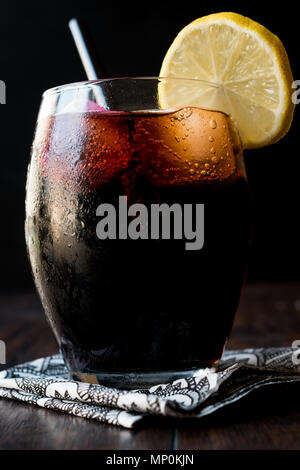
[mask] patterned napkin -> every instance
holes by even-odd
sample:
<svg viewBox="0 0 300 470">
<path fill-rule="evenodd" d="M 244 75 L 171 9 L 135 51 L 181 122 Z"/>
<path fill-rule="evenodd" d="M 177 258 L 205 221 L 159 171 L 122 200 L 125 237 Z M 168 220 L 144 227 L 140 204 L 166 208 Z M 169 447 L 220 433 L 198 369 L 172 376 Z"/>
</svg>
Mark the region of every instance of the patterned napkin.
<svg viewBox="0 0 300 470">
<path fill-rule="evenodd" d="M 28 403 L 82 417 L 125 427 L 132 428 L 148 416 L 170 416 L 179 418 L 190 417 L 198 418 L 212 413 L 222 407 L 238 400 L 253 390 L 265 385 L 300 381 L 300 350 L 289 348 L 270 348 L 266 349 L 250 349 L 226 351 L 216 369 L 199 369 L 190 377 L 177 380 L 171 383 L 158 385 L 146 390 L 123 390 L 75 381 L 70 378 L 61 354 L 35 360 L 0 372 L 0 396 Z"/>
</svg>

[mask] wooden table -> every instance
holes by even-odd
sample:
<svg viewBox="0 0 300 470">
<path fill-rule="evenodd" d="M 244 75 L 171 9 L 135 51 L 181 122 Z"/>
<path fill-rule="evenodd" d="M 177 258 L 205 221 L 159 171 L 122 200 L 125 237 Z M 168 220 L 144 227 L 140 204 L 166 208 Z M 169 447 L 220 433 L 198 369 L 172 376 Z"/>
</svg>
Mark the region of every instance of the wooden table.
<svg viewBox="0 0 300 470">
<path fill-rule="evenodd" d="M 133 431 L 97 423 L 0 398 L 0 449 L 12 450 L 19 449 L 53 449 L 158 450 L 188 450 L 241 449 L 254 450 L 261 449 L 300 450 L 300 406 L 299 399 L 300 385 L 266 387 L 239 402 L 200 420 L 187 420 L 163 419 L 151 422 L 145 427 Z M 300 338 L 300 283 L 261 283 L 247 285 L 244 291 L 229 345 L 229 348 L 259 347 L 266 346 L 290 346 L 293 341 Z M 49 328 L 45 320 L 39 300 L 35 293 L 22 292 L 0 293 L 0 338 L 7 343 L 7 366 L 55 353 L 57 348 Z"/>
</svg>

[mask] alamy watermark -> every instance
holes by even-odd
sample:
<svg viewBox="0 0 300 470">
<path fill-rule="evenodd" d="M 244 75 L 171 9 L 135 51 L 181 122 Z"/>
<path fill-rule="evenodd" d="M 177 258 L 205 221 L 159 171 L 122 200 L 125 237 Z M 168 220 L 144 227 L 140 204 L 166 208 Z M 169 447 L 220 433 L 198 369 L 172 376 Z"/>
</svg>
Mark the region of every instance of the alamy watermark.
<svg viewBox="0 0 300 470">
<path fill-rule="evenodd" d="M 292 102 L 296 105 L 300 103 L 300 80 L 294 80 L 292 84 L 292 88 L 295 89 L 296 89 L 292 94 Z M 299 86 L 299 90 L 298 88 Z"/>
<path fill-rule="evenodd" d="M 0 104 L 6 104 L 6 86 L 4 81 L 2 80 L 0 80 Z"/>
<path fill-rule="evenodd" d="M 125 239 L 129 238 L 133 240 L 142 239 L 152 239 L 150 240 L 167 239 L 186 240 L 185 245 L 185 250 L 200 250 L 204 244 L 204 204 L 183 204 L 175 203 L 170 206 L 166 203 L 158 204 L 151 204 L 150 211 L 144 204 L 136 203 L 128 206 L 127 201 L 127 196 L 119 196 L 119 203 L 116 209 L 113 204 L 103 203 L 99 205 L 96 211 L 96 215 L 103 218 L 97 223 L 96 230 L 97 237 L 102 240 L 109 239 Z M 129 216 L 132 220 L 127 220 Z"/>
<path fill-rule="evenodd" d="M 2 340 L 0 340 L 0 364 L 6 364 L 6 345 L 4 341 Z"/>
<path fill-rule="evenodd" d="M 292 348 L 296 350 L 292 353 L 292 363 L 295 365 L 300 365 L 300 340 L 294 340 L 292 344 Z"/>
</svg>

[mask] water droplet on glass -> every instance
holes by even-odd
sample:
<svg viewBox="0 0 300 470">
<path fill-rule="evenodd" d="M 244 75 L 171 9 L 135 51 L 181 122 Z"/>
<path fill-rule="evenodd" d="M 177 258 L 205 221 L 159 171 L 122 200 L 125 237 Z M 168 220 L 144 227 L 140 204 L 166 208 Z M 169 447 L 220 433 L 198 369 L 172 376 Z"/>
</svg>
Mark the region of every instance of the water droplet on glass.
<svg viewBox="0 0 300 470">
<path fill-rule="evenodd" d="M 216 121 L 213 119 L 211 120 L 210 120 L 209 124 L 211 129 L 216 129 L 217 125 Z"/>
</svg>

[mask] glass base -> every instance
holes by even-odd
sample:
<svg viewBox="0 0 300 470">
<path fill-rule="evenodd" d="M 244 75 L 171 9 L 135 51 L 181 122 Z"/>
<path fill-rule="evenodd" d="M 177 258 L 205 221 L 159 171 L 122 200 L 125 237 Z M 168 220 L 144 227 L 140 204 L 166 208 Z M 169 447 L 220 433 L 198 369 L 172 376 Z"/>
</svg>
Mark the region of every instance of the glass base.
<svg viewBox="0 0 300 470">
<path fill-rule="evenodd" d="M 193 368 L 188 370 L 174 371 L 147 372 L 145 373 L 141 372 L 127 373 L 99 373 L 95 374 L 75 372 L 73 371 L 70 372 L 74 380 L 93 384 L 97 384 L 112 388 L 131 390 L 140 389 L 148 389 L 156 385 L 169 383 L 179 379 L 187 378 L 196 375 L 200 368 Z M 214 368 L 219 361 L 217 361 L 209 365 L 209 368 Z"/>
</svg>

